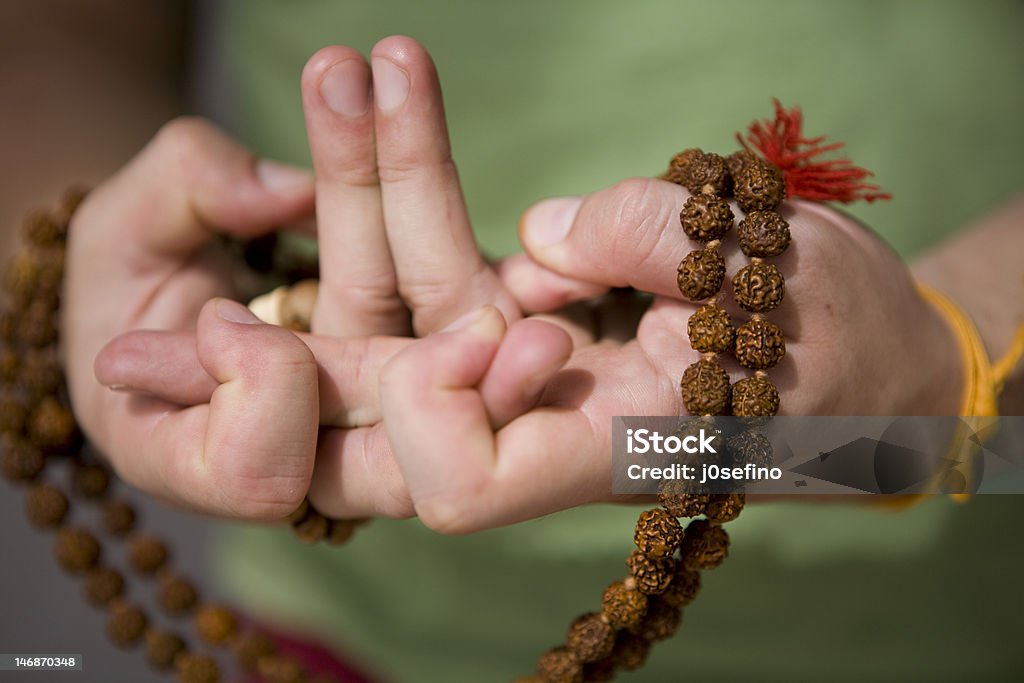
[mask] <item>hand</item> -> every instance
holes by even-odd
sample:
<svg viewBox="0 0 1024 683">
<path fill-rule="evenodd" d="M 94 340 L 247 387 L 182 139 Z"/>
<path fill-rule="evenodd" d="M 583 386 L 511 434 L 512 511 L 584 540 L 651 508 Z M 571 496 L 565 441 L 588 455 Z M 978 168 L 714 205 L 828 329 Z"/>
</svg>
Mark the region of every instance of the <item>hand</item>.
<svg viewBox="0 0 1024 683">
<path fill-rule="evenodd" d="M 379 424 L 377 373 L 383 362 L 407 340 L 357 335 L 408 334 L 411 326 L 424 335 L 487 303 L 499 306 L 509 321 L 522 316 L 512 297 L 476 249 L 451 157 L 436 74 L 427 54 L 409 38 L 382 40 L 373 53 L 376 102 L 371 106 L 370 71 L 361 55 L 345 47 L 326 48 L 312 58 L 303 75 L 303 98 L 316 177 L 316 202 L 322 281 L 313 319 L 314 334 L 301 337 L 319 361 L 311 376 L 308 354 L 292 335 L 245 317 L 245 311 L 225 300 L 206 305 L 194 334 L 188 330 L 191 317 L 212 289 L 166 287 L 142 300 L 185 309 L 180 315 L 96 320 L 90 339 L 100 343 L 140 323 L 159 331 L 133 331 L 118 337 L 100 352 L 95 366 L 101 383 L 130 390 L 132 397 L 98 394 L 96 416 L 82 415 L 86 427 L 125 477 L 142 487 L 207 511 L 249 518 L 276 518 L 291 512 L 308 489 L 315 505 L 336 516 L 407 516 L 415 512 Z M 539 365 L 564 362 L 570 344 L 558 330 L 533 321 L 515 325 L 517 344 L 541 349 L 512 360 L 491 387 L 498 416 L 537 398 L 517 387 L 524 373 L 535 384 Z M 147 191 L 157 199 L 168 193 L 189 194 L 173 185 L 147 189 L 142 172 L 97 194 L 109 211 L 123 212 L 134 194 Z M 209 141 L 193 139 L 202 134 L 247 160 L 248 156 L 232 144 L 205 128 L 153 143 L 154 166 L 180 154 L 179 147 L 206 149 Z M 124 261 L 109 245 L 110 233 L 97 230 L 95 241 L 71 251 L 74 262 Z M 117 285 L 95 268 L 72 284 L 96 305 L 102 291 Z M 219 173 L 226 159 L 215 155 L 199 158 L 181 179 Z M 76 344 L 71 366 L 78 370 L 97 353 L 97 344 Z M 194 254 L 182 246 L 166 269 L 180 271 Z M 514 269 L 536 291 L 529 263 Z M 81 380 L 82 394 L 98 390 L 96 384 Z M 96 222 L 95 213 L 82 211 L 82 224 Z M 562 279 L 547 273 L 539 282 L 560 283 Z M 317 413 L 321 424 L 331 427 L 316 438 Z M 78 331 L 85 323 L 72 317 L 70 331 Z M 93 405 L 89 396 L 77 404 Z"/>
<path fill-rule="evenodd" d="M 637 179 L 587 197 L 544 201 L 525 214 L 521 237 L 532 259 L 562 276 L 610 286 L 631 286 L 657 295 L 629 342 L 620 344 L 604 341 L 576 349 L 565 368 L 547 384 L 538 407 L 503 424 L 490 421 L 480 393 L 490 373 L 500 370 L 507 337 L 495 315 L 486 316 L 471 328 L 422 340 L 404 349 L 384 367 L 381 380 L 384 418 L 394 451 L 420 516 L 436 530 L 459 533 L 515 522 L 583 503 L 610 500 L 610 428 L 613 415 L 684 415 L 677 384 L 685 367 L 698 359 L 686 337 L 687 318 L 697 306 L 682 300 L 675 283 L 677 262 L 693 247 L 678 225 L 678 212 L 687 195 L 683 188 L 658 180 Z M 793 234 L 793 246 L 776 262 L 787 277 L 787 299 L 770 316 L 787 334 L 787 357 L 771 374 L 783 397 L 782 414 L 955 414 L 960 398 L 961 373 L 955 339 L 937 314 L 919 297 L 906 267 L 882 241 L 848 218 L 817 204 L 795 201 L 782 207 Z M 746 261 L 731 239 L 725 241 L 727 271 L 734 274 Z M 746 374 L 734 361 L 723 361 L 735 381 Z M 748 317 L 734 308 L 731 312 L 736 319 Z"/>
</svg>

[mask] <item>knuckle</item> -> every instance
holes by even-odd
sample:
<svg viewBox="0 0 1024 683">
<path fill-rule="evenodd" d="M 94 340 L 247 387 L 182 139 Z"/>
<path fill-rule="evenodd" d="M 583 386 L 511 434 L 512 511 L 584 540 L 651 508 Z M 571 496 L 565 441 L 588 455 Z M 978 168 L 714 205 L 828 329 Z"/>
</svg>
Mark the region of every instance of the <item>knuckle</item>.
<svg viewBox="0 0 1024 683">
<path fill-rule="evenodd" d="M 661 253 L 662 242 L 667 232 L 666 227 L 671 223 L 671 214 L 675 210 L 655 194 L 655 180 L 647 178 L 631 178 L 621 182 L 611 188 L 609 205 L 613 214 L 611 222 L 615 227 L 610 256 L 616 262 L 629 264 L 633 267 L 641 268 L 649 264 L 655 254 Z"/>
<path fill-rule="evenodd" d="M 377 171 L 381 183 L 394 184 L 402 184 L 417 181 L 425 177 L 435 176 L 440 177 L 452 176 L 457 178 L 457 167 L 449 152 L 437 159 L 424 158 L 422 154 L 411 152 L 400 154 L 379 163 Z"/>
<path fill-rule="evenodd" d="M 469 534 L 481 530 L 475 506 L 463 499 L 447 495 L 432 497 L 426 500 L 416 502 L 415 508 L 418 517 L 424 525 L 439 534 L 452 536 Z"/>
<path fill-rule="evenodd" d="M 301 477 L 268 476 L 252 478 L 236 478 L 223 487 L 219 486 L 221 504 L 231 515 L 240 519 L 259 521 L 276 521 L 285 518 L 299 506 L 304 498 L 308 482 Z"/>
<path fill-rule="evenodd" d="M 163 125 L 154 139 L 154 145 L 172 156 L 193 156 L 203 148 L 203 140 L 207 139 L 215 130 L 211 124 L 200 117 L 188 116 L 183 116 L 174 119 Z"/>
</svg>

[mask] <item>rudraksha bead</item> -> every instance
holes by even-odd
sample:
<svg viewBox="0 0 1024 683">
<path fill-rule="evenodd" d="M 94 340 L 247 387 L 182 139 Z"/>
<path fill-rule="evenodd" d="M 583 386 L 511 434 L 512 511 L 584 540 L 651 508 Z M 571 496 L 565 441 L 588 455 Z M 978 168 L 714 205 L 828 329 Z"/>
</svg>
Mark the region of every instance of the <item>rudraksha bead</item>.
<svg viewBox="0 0 1024 683">
<path fill-rule="evenodd" d="M 725 276 L 725 261 L 715 248 L 704 248 L 689 252 L 679 264 L 677 274 L 677 282 L 680 292 L 690 300 L 697 301 L 711 297 L 720 290 Z"/>
<path fill-rule="evenodd" d="M 159 538 L 152 536 L 143 536 L 139 535 L 128 538 L 126 542 L 129 562 L 134 570 L 142 574 L 151 574 L 164 567 L 168 559 L 168 550 L 166 544 Z"/>
<path fill-rule="evenodd" d="M 732 407 L 734 415 L 740 417 L 758 417 L 773 416 L 778 412 L 780 401 L 778 390 L 769 378 L 755 374 L 740 380 L 733 385 L 732 394 Z"/>
<path fill-rule="evenodd" d="M 640 551 L 645 555 L 652 557 L 662 557 L 672 555 L 678 547 L 682 537 L 682 528 L 676 518 L 661 508 L 654 508 L 641 513 L 635 526 L 634 541 Z"/>
<path fill-rule="evenodd" d="M 688 605 L 693 602 L 699 592 L 701 584 L 701 577 L 700 572 L 686 568 L 683 562 L 677 562 L 676 571 L 668 587 L 659 597 L 661 601 L 669 605 L 680 607 Z"/>
<path fill-rule="evenodd" d="M 170 632 L 152 629 L 147 629 L 144 635 L 145 645 L 145 656 L 148 663 L 156 669 L 162 671 L 173 669 L 176 658 L 185 651 L 185 641 L 179 636 Z"/>
<path fill-rule="evenodd" d="M 235 615 L 228 609 L 221 605 L 202 605 L 197 609 L 195 617 L 196 631 L 203 640 L 214 645 L 224 644 L 233 638 L 237 632 L 237 621 Z"/>
<path fill-rule="evenodd" d="M 161 580 L 158 595 L 159 604 L 164 611 L 172 616 L 186 613 L 195 607 L 198 600 L 198 594 L 194 586 L 187 580 L 181 577 L 167 577 Z"/>
<path fill-rule="evenodd" d="M 9 296 L 14 307 L 25 306 L 33 299 L 41 284 L 41 269 L 37 260 L 30 252 L 22 252 L 9 261 L 4 276 L 4 288 Z"/>
<path fill-rule="evenodd" d="M 0 433 L 20 434 L 24 429 L 28 416 L 28 412 L 23 403 L 13 391 L 5 389 L 0 389 Z"/>
<path fill-rule="evenodd" d="M 686 568 L 693 569 L 712 569 L 720 565 L 728 554 L 729 540 L 728 536 L 724 529 L 705 520 L 695 520 L 687 526 L 680 549 L 681 560 Z"/>
<path fill-rule="evenodd" d="M 35 445 L 44 451 L 53 452 L 69 448 L 74 445 L 77 426 L 73 414 L 55 398 L 51 396 L 43 398 L 28 418 L 27 429 L 28 438 Z"/>
<path fill-rule="evenodd" d="M 80 462 L 75 464 L 72 475 L 72 487 L 75 492 L 88 499 L 94 499 L 102 497 L 109 488 L 110 478 L 108 471 L 104 466 L 97 464 Z"/>
<path fill-rule="evenodd" d="M 566 639 L 566 647 L 581 662 L 592 662 L 602 659 L 610 654 L 615 641 L 615 629 L 603 619 L 600 613 L 590 613 L 579 616 L 570 626 Z"/>
<path fill-rule="evenodd" d="M 34 347 L 50 346 L 56 342 L 58 335 L 57 317 L 53 309 L 52 303 L 44 298 L 40 298 L 28 303 L 21 316 L 19 335 L 24 342 Z"/>
<path fill-rule="evenodd" d="M 778 168 L 773 165 L 758 159 L 752 159 L 743 164 L 738 174 L 733 177 L 733 195 L 743 211 L 748 212 L 755 210 L 768 210 L 775 209 L 786 197 L 786 188 L 784 179 Z"/>
<path fill-rule="evenodd" d="M 763 211 L 751 211 L 740 221 L 737 227 L 737 237 L 739 245 L 744 254 L 750 257 L 771 257 L 780 255 L 788 248 L 791 238 L 788 222 L 777 211 L 767 210 Z"/>
<path fill-rule="evenodd" d="M 537 674 L 548 683 L 583 683 L 582 663 L 576 658 L 574 654 L 565 648 L 559 647 L 549 650 L 540 656 L 537 663 Z"/>
<path fill-rule="evenodd" d="M 15 349 L 6 342 L 0 340 L 0 382 L 8 384 L 14 383 L 19 373 L 21 362 L 19 354 Z"/>
<path fill-rule="evenodd" d="M 616 628 L 628 628 L 638 624 L 646 609 L 647 597 L 637 589 L 628 587 L 624 581 L 618 581 L 609 585 L 605 590 L 602 597 L 602 605 L 603 613 L 608 619 L 610 624 Z"/>
<path fill-rule="evenodd" d="M 678 518 L 695 517 L 703 514 L 709 499 L 709 494 L 692 492 L 692 486 L 682 481 L 675 480 L 664 483 L 659 493 L 659 502 L 668 513 Z"/>
<path fill-rule="evenodd" d="M 686 200 L 680 214 L 680 221 L 683 229 L 687 236 L 694 240 L 704 242 L 720 239 L 732 228 L 734 217 L 728 203 L 723 199 L 714 195 L 706 194 L 693 194 Z"/>
<path fill-rule="evenodd" d="M 30 521 L 34 526 L 45 529 L 59 527 L 66 517 L 69 509 L 69 501 L 62 491 L 50 484 L 42 483 L 31 486 L 26 496 L 25 503 L 26 513 Z"/>
<path fill-rule="evenodd" d="M 617 668 L 628 671 L 636 670 L 642 667 L 646 661 L 651 643 L 642 637 L 627 630 L 623 630 L 618 633 L 610 658 Z"/>
<path fill-rule="evenodd" d="M 729 315 L 723 308 L 715 304 L 705 304 L 696 310 L 688 319 L 687 331 L 692 348 L 701 353 L 723 353 L 733 348 L 735 337 L 735 330 Z"/>
<path fill-rule="evenodd" d="M 680 382 L 682 399 L 690 415 L 714 415 L 723 412 L 729 403 L 730 393 L 729 375 L 716 360 L 702 359 L 690 365 L 685 371 Z"/>
<path fill-rule="evenodd" d="M 358 524 L 354 520 L 332 519 L 330 522 L 330 528 L 326 539 L 329 544 L 334 545 L 340 545 L 350 540 Z"/>
<path fill-rule="evenodd" d="M 115 536 L 122 536 L 130 532 L 135 527 L 136 515 L 134 508 L 130 503 L 120 500 L 109 500 L 102 503 L 100 519 L 103 528 L 109 533 Z"/>
<path fill-rule="evenodd" d="M 175 667 L 178 673 L 180 683 L 218 683 L 220 679 L 219 668 L 215 659 L 205 654 L 188 652 L 184 652 L 175 658 Z"/>
<path fill-rule="evenodd" d="M 668 170 L 661 176 L 666 180 L 681 185 L 685 183 L 687 171 L 690 162 L 704 152 L 697 148 L 691 148 L 677 154 L 670 160 Z"/>
<path fill-rule="evenodd" d="M 101 555 L 101 547 L 95 536 L 87 530 L 79 528 L 65 528 L 58 531 L 55 544 L 55 553 L 57 561 L 63 569 L 71 573 L 83 573 L 95 567 Z"/>
<path fill-rule="evenodd" d="M 246 672 L 251 672 L 256 670 L 260 659 L 270 655 L 274 652 L 273 642 L 265 634 L 254 631 L 248 631 L 241 634 L 232 642 L 232 649 L 239 666 Z"/>
<path fill-rule="evenodd" d="M 55 394 L 63 381 L 64 376 L 53 349 L 27 349 L 22 357 L 22 361 L 17 380 L 20 386 L 35 400 L 40 400 L 45 396 Z"/>
<path fill-rule="evenodd" d="M 65 235 L 65 231 L 54 219 L 48 211 L 41 209 L 36 209 L 29 212 L 26 216 L 23 223 L 23 233 L 30 243 L 38 247 L 48 247 L 62 245 Z"/>
<path fill-rule="evenodd" d="M 713 494 L 705 512 L 707 519 L 713 522 L 720 524 L 735 520 L 741 513 L 745 504 L 745 495 L 741 493 L 732 493 L 730 494 Z"/>
<path fill-rule="evenodd" d="M 734 298 L 739 305 L 746 310 L 753 313 L 763 313 L 775 309 L 783 300 L 785 288 L 784 276 L 774 264 L 756 262 L 747 265 L 736 274 L 732 281 Z"/>
<path fill-rule="evenodd" d="M 659 599 L 652 599 L 649 604 L 647 612 L 640 624 L 631 630 L 638 635 L 651 642 L 658 642 L 672 637 L 678 629 L 682 616 L 682 611 L 680 607 L 667 604 Z"/>
<path fill-rule="evenodd" d="M 638 550 L 634 550 L 627 559 L 626 563 L 635 582 L 637 590 L 647 595 L 656 595 L 664 591 L 670 583 L 675 572 L 676 560 L 672 557 L 648 557 Z"/>
<path fill-rule="evenodd" d="M 106 607 L 115 599 L 122 595 L 125 584 L 123 576 L 117 570 L 107 567 L 97 567 L 89 572 L 85 578 L 82 589 L 85 600 L 96 607 Z"/>
<path fill-rule="evenodd" d="M 128 603 L 114 605 L 107 622 L 107 634 L 111 641 L 118 647 L 125 648 L 135 645 L 142 637 L 148 624 L 148 620 L 144 612 L 136 606 Z"/>
<path fill-rule="evenodd" d="M 584 664 L 583 671 L 583 677 L 584 683 L 606 683 L 614 680 L 615 672 L 615 665 L 613 660 L 609 657 L 598 661 Z"/>
<path fill-rule="evenodd" d="M 45 466 L 45 458 L 39 449 L 13 433 L 5 432 L 0 435 L 0 453 L 2 457 L 0 464 L 5 478 L 12 483 L 30 481 L 36 478 Z"/>
<path fill-rule="evenodd" d="M 730 187 L 730 178 L 724 158 L 717 154 L 711 153 L 700 153 L 693 156 L 686 165 L 686 171 L 683 184 L 692 193 L 722 194 Z"/>
<path fill-rule="evenodd" d="M 293 530 L 296 536 L 303 542 L 309 544 L 316 543 L 326 538 L 330 529 L 330 520 L 315 510 L 311 510 L 303 520 L 293 525 Z"/>
<path fill-rule="evenodd" d="M 726 157 L 726 166 L 732 178 L 734 178 L 741 173 L 744 168 L 749 164 L 759 162 L 759 158 L 751 152 L 744 150 L 739 150 Z"/>
<path fill-rule="evenodd" d="M 760 370 L 771 368 L 778 364 L 784 357 L 786 352 L 785 339 L 782 329 L 774 323 L 765 319 L 756 317 L 742 324 L 736 331 L 735 355 L 740 364 L 749 369 Z"/>
<path fill-rule="evenodd" d="M 773 463 L 773 450 L 769 439 L 760 432 L 755 430 L 747 430 L 729 438 L 726 445 L 734 464 L 741 467 L 749 463 L 757 467 L 771 467 Z"/>
</svg>

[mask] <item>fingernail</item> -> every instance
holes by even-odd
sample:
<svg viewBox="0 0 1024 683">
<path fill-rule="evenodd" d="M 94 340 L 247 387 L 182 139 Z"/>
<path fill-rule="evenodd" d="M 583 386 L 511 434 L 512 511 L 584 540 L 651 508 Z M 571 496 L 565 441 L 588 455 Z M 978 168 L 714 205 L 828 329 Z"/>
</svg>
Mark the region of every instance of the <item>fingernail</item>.
<svg viewBox="0 0 1024 683">
<path fill-rule="evenodd" d="M 457 319 L 442 330 L 444 332 L 463 330 L 482 337 L 500 337 L 504 330 L 504 317 L 496 307 L 491 305 L 486 305 L 476 310 L 468 313 Z"/>
<path fill-rule="evenodd" d="M 236 302 L 225 299 L 220 299 L 216 306 L 216 312 L 219 317 L 228 322 L 246 324 L 261 324 L 261 322 L 248 308 Z"/>
<path fill-rule="evenodd" d="M 410 85 L 407 75 L 391 61 L 383 58 L 373 58 L 372 63 L 373 83 L 375 98 L 380 109 L 385 112 L 392 111 L 400 107 L 407 98 Z"/>
<path fill-rule="evenodd" d="M 523 240 L 528 246 L 541 247 L 550 246 L 564 240 L 569 233 L 583 200 L 578 197 L 567 197 L 544 200 L 533 206 L 524 217 L 523 230 Z"/>
<path fill-rule="evenodd" d="M 264 159 L 259 161 L 256 168 L 257 177 L 264 187 L 274 193 L 290 193 L 304 189 L 312 189 L 314 184 L 314 178 L 312 174 L 304 169 Z"/>
<path fill-rule="evenodd" d="M 329 108 L 336 113 L 349 118 L 356 118 L 366 113 L 369 105 L 369 82 L 368 73 L 363 62 L 356 59 L 349 59 L 335 64 L 325 73 L 320 82 L 320 94 Z"/>
</svg>

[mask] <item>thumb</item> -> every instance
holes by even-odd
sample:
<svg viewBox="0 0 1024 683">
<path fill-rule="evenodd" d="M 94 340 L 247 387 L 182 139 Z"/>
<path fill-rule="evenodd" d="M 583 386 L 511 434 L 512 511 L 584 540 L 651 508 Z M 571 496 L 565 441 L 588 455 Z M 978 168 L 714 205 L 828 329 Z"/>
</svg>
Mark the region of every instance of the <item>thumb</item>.
<svg viewBox="0 0 1024 683">
<path fill-rule="evenodd" d="M 674 285 L 679 262 L 691 247 L 679 224 L 679 212 L 687 196 L 686 191 L 674 184 L 654 179 L 634 178 L 582 198 L 559 198 L 544 200 L 529 209 L 520 223 L 520 237 L 526 251 L 536 262 L 563 277 L 609 287 L 633 287 L 640 290 L 680 298 Z"/>
</svg>

